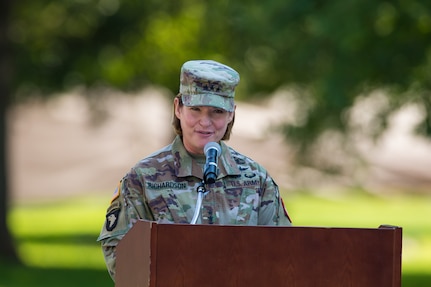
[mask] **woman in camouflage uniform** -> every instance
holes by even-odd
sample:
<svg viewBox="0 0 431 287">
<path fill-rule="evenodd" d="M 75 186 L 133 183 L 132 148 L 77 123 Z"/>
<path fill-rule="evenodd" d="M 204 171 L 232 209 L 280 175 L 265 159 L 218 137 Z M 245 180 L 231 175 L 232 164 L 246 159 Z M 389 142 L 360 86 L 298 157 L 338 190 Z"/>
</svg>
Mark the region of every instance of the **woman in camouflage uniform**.
<svg viewBox="0 0 431 287">
<path fill-rule="evenodd" d="M 118 243 L 138 219 L 172 223 L 190 223 L 194 215 L 198 193 L 197 188 L 203 183 L 203 168 L 206 160 L 203 149 L 208 142 L 218 142 L 221 147 L 221 154 L 218 163 L 219 173 L 215 183 L 205 185 L 207 192 L 203 201 L 197 224 L 242 225 L 290 225 L 291 222 L 284 208 L 277 185 L 262 166 L 223 143 L 229 139 L 234 122 L 236 106 L 234 102 L 235 88 L 239 81 L 239 74 L 231 68 L 214 61 L 187 61 L 182 67 L 180 81 L 180 93 L 174 98 L 173 125 L 177 136 L 172 143 L 138 162 L 121 180 L 106 214 L 106 220 L 98 240 L 101 241 L 106 263 L 111 276 L 115 281 L 115 250 Z"/>
</svg>

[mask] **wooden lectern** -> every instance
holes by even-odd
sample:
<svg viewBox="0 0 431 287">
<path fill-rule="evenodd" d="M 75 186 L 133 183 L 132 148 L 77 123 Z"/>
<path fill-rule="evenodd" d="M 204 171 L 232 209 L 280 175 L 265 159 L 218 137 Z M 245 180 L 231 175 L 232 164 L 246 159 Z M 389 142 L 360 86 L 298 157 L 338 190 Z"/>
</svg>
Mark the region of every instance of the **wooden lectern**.
<svg viewBox="0 0 431 287">
<path fill-rule="evenodd" d="M 138 221 L 120 242 L 117 248 L 116 287 L 250 287 L 259 286 L 270 287 L 274 286 L 317 287 L 321 286 L 336 287 L 401 287 L 401 268 L 402 228 L 393 226 L 383 226 L 373 229 L 349 228 L 242 226 L 162 224 L 146 221 Z"/>
</svg>

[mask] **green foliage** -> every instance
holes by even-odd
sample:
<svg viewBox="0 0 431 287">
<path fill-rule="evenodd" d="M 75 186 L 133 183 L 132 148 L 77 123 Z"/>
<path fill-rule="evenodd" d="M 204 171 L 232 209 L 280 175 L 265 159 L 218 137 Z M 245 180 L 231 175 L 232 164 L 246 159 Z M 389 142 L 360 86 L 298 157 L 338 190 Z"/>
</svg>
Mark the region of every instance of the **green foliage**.
<svg viewBox="0 0 431 287">
<path fill-rule="evenodd" d="M 196 1 L 81 0 L 77 1 L 25 0 L 15 2 L 10 25 L 10 36 L 15 48 L 17 69 L 15 88 L 19 97 L 35 91 L 50 92 L 67 89 L 77 86 L 92 87 L 109 86 L 121 89 L 137 89 L 149 84 L 155 84 L 167 87 L 175 94 L 178 90 L 179 68 L 184 61 L 191 59 L 210 58 L 227 63 L 239 71 L 242 78 L 237 95 L 240 100 L 268 94 L 286 85 L 298 87 L 302 116 L 301 123 L 286 123 L 283 130 L 289 140 L 300 147 L 299 151 L 305 154 L 326 131 L 333 130 L 349 136 L 350 128 L 346 114 L 360 97 L 375 89 L 384 89 L 388 95 L 387 107 L 377 115 L 373 124 L 376 136 L 386 129 L 388 117 L 402 105 L 413 102 L 424 108 L 423 119 L 416 129 L 419 134 L 431 136 L 430 76 L 431 72 L 431 2 L 415 0 L 390 0 L 386 1 L 360 0 L 345 1 L 339 0 L 327 2 L 306 0 L 302 1 L 283 0 L 253 1 Z"/>
<path fill-rule="evenodd" d="M 169 87 L 173 90 L 178 88 L 179 68 L 184 61 L 195 54 L 199 57 L 199 39 L 195 37 L 200 27 L 203 6 L 197 1 L 189 2 L 165 1 L 161 3 L 157 1 L 113 0 L 52 1 L 48 0 L 41 1 L 21 1 L 15 4 L 11 25 L 11 38 L 14 43 L 18 68 L 21 72 L 16 79 L 18 88 L 24 93 L 37 89 L 48 92 L 72 88 L 77 85 L 91 86 L 106 85 L 124 89 L 139 88 L 152 83 Z"/>
</svg>

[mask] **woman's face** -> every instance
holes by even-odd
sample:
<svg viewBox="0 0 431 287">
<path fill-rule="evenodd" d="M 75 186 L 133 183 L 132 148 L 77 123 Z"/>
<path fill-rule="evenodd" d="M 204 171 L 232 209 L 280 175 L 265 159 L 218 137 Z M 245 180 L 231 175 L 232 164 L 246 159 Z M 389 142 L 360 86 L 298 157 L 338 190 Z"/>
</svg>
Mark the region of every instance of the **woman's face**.
<svg viewBox="0 0 431 287">
<path fill-rule="evenodd" d="M 228 125 L 233 119 L 234 112 L 228 112 L 224 109 L 207 106 L 200 106 L 190 107 L 179 104 L 179 98 L 174 99 L 175 115 L 180 121 L 183 137 L 183 143 L 187 151 L 194 154 L 203 154 L 203 147 L 209 142 L 219 142 L 223 137 L 226 131 Z"/>
</svg>

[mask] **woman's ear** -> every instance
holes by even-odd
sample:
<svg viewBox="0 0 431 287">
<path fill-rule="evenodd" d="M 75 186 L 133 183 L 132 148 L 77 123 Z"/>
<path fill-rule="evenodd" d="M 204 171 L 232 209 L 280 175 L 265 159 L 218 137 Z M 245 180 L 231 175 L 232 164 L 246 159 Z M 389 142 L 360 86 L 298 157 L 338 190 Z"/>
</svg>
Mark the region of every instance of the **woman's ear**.
<svg viewBox="0 0 431 287">
<path fill-rule="evenodd" d="M 174 100 L 174 108 L 175 116 L 179 119 L 180 119 L 181 109 L 179 101 L 179 98 L 176 97 Z"/>
</svg>

